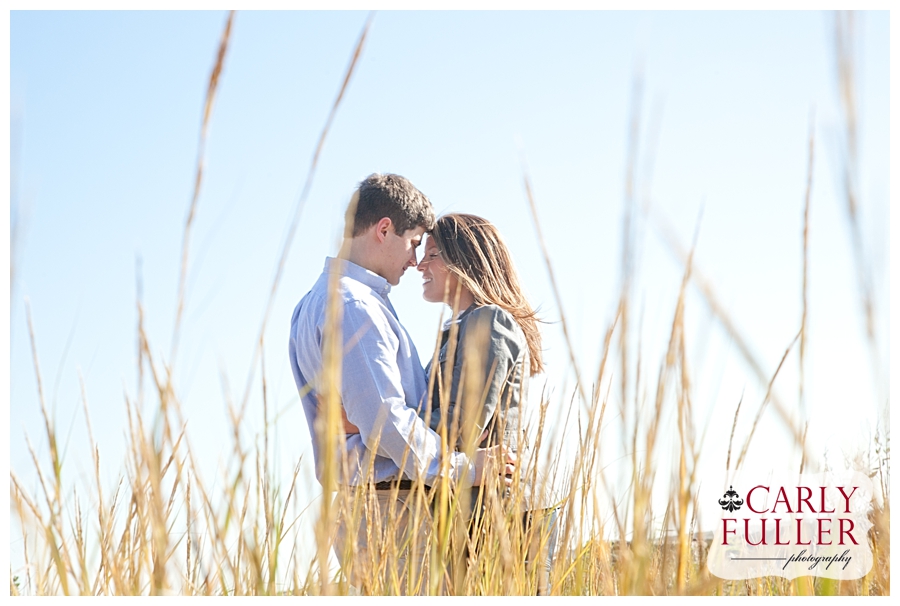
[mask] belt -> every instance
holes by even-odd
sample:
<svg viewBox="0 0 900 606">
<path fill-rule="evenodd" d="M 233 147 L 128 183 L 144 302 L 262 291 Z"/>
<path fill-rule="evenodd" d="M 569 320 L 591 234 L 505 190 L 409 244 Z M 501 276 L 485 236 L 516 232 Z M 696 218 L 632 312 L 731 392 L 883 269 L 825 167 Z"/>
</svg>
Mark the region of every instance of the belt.
<svg viewBox="0 0 900 606">
<path fill-rule="evenodd" d="M 397 481 L 393 480 L 379 482 L 374 484 L 374 489 L 379 491 L 396 489 L 403 490 L 412 490 L 417 483 L 407 479 Z M 428 485 L 423 485 L 424 490 L 428 492 L 429 488 Z"/>
</svg>

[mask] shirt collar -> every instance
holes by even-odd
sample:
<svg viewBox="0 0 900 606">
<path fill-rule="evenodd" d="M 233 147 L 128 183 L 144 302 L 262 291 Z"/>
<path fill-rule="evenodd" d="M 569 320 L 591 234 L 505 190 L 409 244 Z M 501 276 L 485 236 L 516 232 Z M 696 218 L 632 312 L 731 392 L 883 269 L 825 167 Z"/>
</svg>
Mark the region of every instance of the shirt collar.
<svg viewBox="0 0 900 606">
<path fill-rule="evenodd" d="M 455 318 L 451 318 L 445 321 L 443 325 L 442 330 L 447 331 L 453 324 L 460 323 L 463 319 L 463 318 L 473 311 L 478 306 L 474 303 L 464 310 Z"/>
<path fill-rule="evenodd" d="M 336 273 L 341 276 L 349 277 L 371 288 L 382 297 L 386 297 L 391 290 L 391 286 L 385 278 L 352 262 L 346 260 L 327 257 L 325 262 L 324 273 Z"/>
</svg>

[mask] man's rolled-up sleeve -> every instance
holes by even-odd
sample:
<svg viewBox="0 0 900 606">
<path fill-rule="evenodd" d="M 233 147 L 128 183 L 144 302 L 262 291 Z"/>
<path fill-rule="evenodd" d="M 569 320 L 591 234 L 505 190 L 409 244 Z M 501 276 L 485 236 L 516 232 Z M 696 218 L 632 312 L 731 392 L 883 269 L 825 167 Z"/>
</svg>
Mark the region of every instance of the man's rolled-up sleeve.
<svg viewBox="0 0 900 606">
<path fill-rule="evenodd" d="M 408 406 L 398 365 L 399 339 L 384 319 L 381 311 L 369 309 L 364 301 L 348 301 L 344 308 L 342 325 L 344 346 L 341 385 L 341 399 L 349 421 L 359 428 L 361 439 L 369 450 L 394 461 L 407 479 L 421 479 L 427 484 L 431 484 L 441 475 L 441 438 L 417 416 L 416 410 Z M 450 451 L 449 472 L 454 480 L 471 483 L 474 478 L 474 470 L 466 454 Z"/>
</svg>

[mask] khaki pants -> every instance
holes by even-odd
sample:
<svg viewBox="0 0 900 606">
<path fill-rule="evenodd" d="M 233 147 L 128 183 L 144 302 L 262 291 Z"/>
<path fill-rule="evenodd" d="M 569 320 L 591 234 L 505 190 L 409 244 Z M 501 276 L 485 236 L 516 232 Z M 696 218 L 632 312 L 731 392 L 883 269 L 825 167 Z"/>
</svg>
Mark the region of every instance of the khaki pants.
<svg viewBox="0 0 900 606">
<path fill-rule="evenodd" d="M 554 556 L 558 546 L 559 524 L 559 507 L 550 509 L 538 510 L 528 512 L 524 515 L 523 524 L 526 534 L 531 534 L 527 552 L 526 569 L 536 577 L 536 592 L 537 596 L 549 595 L 550 589 L 550 575 Z"/>
<path fill-rule="evenodd" d="M 412 595 L 428 593 L 428 579 L 427 554 L 430 547 L 429 538 L 432 526 L 430 510 L 422 494 L 408 490 L 392 490 L 350 489 L 349 499 L 340 493 L 335 497 L 334 507 L 338 510 L 338 527 L 334 547 L 339 563 L 350 585 L 363 595 Z"/>
</svg>

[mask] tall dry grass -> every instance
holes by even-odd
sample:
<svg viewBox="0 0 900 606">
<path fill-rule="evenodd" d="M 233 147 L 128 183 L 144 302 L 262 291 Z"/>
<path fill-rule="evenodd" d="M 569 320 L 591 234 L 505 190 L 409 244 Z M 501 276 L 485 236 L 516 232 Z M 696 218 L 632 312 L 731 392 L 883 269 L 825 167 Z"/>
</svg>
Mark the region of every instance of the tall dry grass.
<svg viewBox="0 0 900 606">
<path fill-rule="evenodd" d="M 754 413 L 753 429 L 770 405 L 808 461 L 804 409 L 799 423 L 771 388 L 791 349 L 799 343 L 800 374 L 797 405 L 802 407 L 806 334 L 809 216 L 812 201 L 813 133 L 811 126 L 807 188 L 803 204 L 802 317 L 797 335 L 785 335 L 786 354 L 774 370 L 755 358 L 746 338 L 694 263 L 693 250 L 700 233 L 700 220 L 690 248 L 683 246 L 656 210 L 649 216 L 684 267 L 680 288 L 675 300 L 663 358 L 653 373 L 638 340 L 636 355 L 629 352 L 640 316 L 631 293 L 637 242 L 636 164 L 638 159 L 641 83 L 636 80 L 623 223 L 622 281 L 617 312 L 605 332 L 600 362 L 588 383 L 581 374 L 538 214 L 538 200 L 527 170 L 523 171 L 527 199 L 561 318 L 570 363 L 578 374 L 573 395 L 582 413 L 564 423 L 579 438 L 573 461 L 540 447 L 550 437 L 548 412 L 562 404 L 542 393 L 530 450 L 522 450 L 511 490 L 505 492 L 500 476 L 493 473 L 480 495 L 454 487 L 446 475 L 429 489 L 419 480 L 407 503 L 413 533 L 404 542 L 398 528 L 399 510 L 380 516 L 372 487 L 346 488 L 351 468 L 339 455 L 343 439 L 338 391 L 341 369 L 340 305 L 331 297 L 324 345 L 322 412 L 315 432 L 323 447 L 321 504 L 297 512 L 297 462 L 290 485 L 278 485 L 269 458 L 269 418 L 262 333 L 323 143 L 359 57 L 369 25 L 367 21 L 318 145 L 283 248 L 250 373 L 259 361 L 264 432 L 261 449 L 242 440 L 239 429 L 250 397 L 250 381 L 241 402 L 230 404 L 231 454 L 222 481 L 206 482 L 200 473 L 172 379 L 180 368 L 154 357 L 138 297 L 139 380 L 152 386 L 153 404 L 126 399 L 128 414 L 128 452 L 122 473 L 112 487 L 103 481 L 101 452 L 91 430 L 88 399 L 82 382 L 82 399 L 92 455 L 92 480 L 72 486 L 59 454 L 58 431 L 46 407 L 34 326 L 29 309 L 27 319 L 50 460 L 42 460 L 31 450 L 40 490 L 30 494 L 16 472 L 11 470 L 10 503 L 21 536 L 24 568 L 9 571 L 11 595 L 228 595 L 395 594 L 532 595 L 538 590 L 537 554 L 547 547 L 547 528 L 523 525 L 522 510 L 549 477 L 566 479 L 560 498 L 559 545 L 550 576 L 549 593 L 560 595 L 788 595 L 806 594 L 887 595 L 890 590 L 890 434 L 880 429 L 856 465 L 871 474 L 884 497 L 874 504 L 869 540 L 876 562 L 868 576 L 848 583 L 816 578 L 727 581 L 710 575 L 705 564 L 709 539 L 699 531 L 696 499 L 702 439 L 698 434 L 685 323 L 688 290 L 695 287 L 714 319 L 730 337 L 766 395 Z M 601 500 L 609 492 L 600 445 L 607 405 L 617 402 L 631 458 L 618 462 L 632 478 L 628 495 Z M 205 136 L 234 15 L 228 17 L 210 82 L 201 131 L 196 183 L 185 228 L 173 357 L 184 299 L 191 227 L 201 182 Z M 475 403 L 481 398 L 477 342 L 456 353 L 457 334 L 452 330 L 449 357 L 464 356 L 464 399 Z M 368 524 L 368 550 L 360 552 L 351 540 L 346 546 L 344 569 L 333 567 L 331 554 L 339 521 L 353 533 L 364 519 Z M 471 456 L 475 440 L 467 418 L 449 418 L 441 405 L 443 449 L 460 442 Z M 673 479 L 664 511 L 654 510 L 653 488 L 666 477 Z M 666 430 L 676 436 L 675 458 L 654 457 Z M 866 327 L 873 312 L 867 278 L 860 277 Z M 316 519 L 314 536 L 298 536 L 301 516 Z M 856 141 L 852 98 L 847 103 L 848 141 Z M 851 231 L 859 230 L 852 218 L 860 200 L 848 185 Z M 299 545 L 315 543 L 314 562 L 301 561 Z M 740 468 L 755 433 L 752 429 L 734 459 Z M 618 358 L 618 397 L 611 395 L 611 367 Z M 641 394 L 651 394 L 651 415 L 641 416 Z M 404 558 L 409 550 L 425 553 L 421 561 Z M 840 74 L 853 73 L 842 53 Z M 675 427 L 659 425 L 673 411 Z M 736 402 L 735 425 L 744 405 Z M 841 87 L 853 86 L 842 74 Z"/>
</svg>

